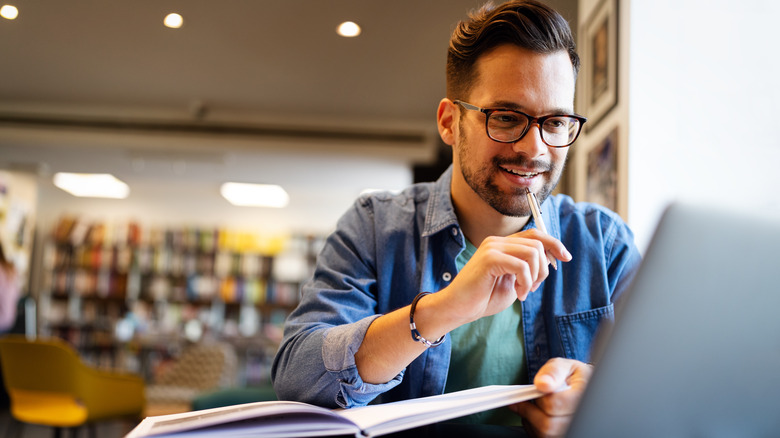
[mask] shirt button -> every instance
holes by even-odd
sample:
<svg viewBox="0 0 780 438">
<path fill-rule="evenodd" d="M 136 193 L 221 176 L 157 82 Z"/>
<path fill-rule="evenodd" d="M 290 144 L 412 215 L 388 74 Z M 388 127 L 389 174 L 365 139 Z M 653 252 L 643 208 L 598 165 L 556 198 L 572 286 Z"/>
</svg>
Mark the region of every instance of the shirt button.
<svg viewBox="0 0 780 438">
<path fill-rule="evenodd" d="M 459 232 L 457 228 L 455 227 L 453 227 L 452 230 L 452 234 L 453 236 L 457 236 Z"/>
<path fill-rule="evenodd" d="M 449 282 L 452 278 L 452 277 L 451 273 L 447 272 L 444 272 L 442 276 L 442 279 L 447 282 Z"/>
</svg>

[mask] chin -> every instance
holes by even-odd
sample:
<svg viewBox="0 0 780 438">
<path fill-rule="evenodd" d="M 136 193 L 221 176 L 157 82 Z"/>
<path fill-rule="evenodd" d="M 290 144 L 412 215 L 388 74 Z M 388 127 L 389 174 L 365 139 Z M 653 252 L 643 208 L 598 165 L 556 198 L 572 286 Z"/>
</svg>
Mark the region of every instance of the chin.
<svg viewBox="0 0 780 438">
<path fill-rule="evenodd" d="M 483 195 L 483 200 L 489 204 L 492 208 L 504 216 L 513 217 L 526 217 L 532 214 L 526 198 L 525 189 L 517 188 L 513 193 L 509 194 L 503 193 L 497 196 L 495 191 L 490 194 Z M 549 197 L 557 185 L 557 182 L 553 184 L 547 182 L 536 195 L 540 205 Z"/>
</svg>

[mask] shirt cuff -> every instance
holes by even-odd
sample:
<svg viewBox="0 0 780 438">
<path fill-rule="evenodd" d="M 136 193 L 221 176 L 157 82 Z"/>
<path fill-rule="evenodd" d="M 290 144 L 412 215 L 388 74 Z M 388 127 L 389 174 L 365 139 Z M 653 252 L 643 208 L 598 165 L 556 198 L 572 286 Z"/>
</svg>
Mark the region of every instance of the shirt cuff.
<svg viewBox="0 0 780 438">
<path fill-rule="evenodd" d="M 403 371 L 386 383 L 378 384 L 364 383 L 359 374 L 355 362 L 355 354 L 361 345 L 369 326 L 379 315 L 372 315 L 354 323 L 337 326 L 330 329 L 325 333 L 322 348 L 323 361 L 326 369 L 329 373 L 335 374 L 339 382 L 339 391 L 336 397 L 337 404 L 344 408 L 348 408 L 366 405 L 378 396 L 398 385 L 402 380 L 404 372 Z"/>
</svg>

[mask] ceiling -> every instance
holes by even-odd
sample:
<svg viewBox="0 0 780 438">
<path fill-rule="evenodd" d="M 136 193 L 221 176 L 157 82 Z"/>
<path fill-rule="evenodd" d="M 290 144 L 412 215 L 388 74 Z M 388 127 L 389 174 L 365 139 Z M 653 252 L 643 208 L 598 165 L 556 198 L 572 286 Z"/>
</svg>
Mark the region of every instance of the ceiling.
<svg viewBox="0 0 780 438">
<path fill-rule="evenodd" d="M 444 92 L 444 67 L 449 34 L 465 12 L 482 4 L 481 0 L 396 0 L 389 2 L 358 0 L 301 0 L 297 1 L 231 0 L 220 2 L 201 0 L 75 0 L 69 1 L 7 0 L 19 8 L 19 17 L 13 21 L 0 19 L 0 166 L 33 168 L 45 174 L 60 170 L 96 171 L 124 165 L 141 155 L 149 162 L 171 156 L 171 160 L 221 161 L 220 178 L 242 172 L 233 165 L 242 158 L 226 159 L 217 155 L 227 150 L 272 151 L 262 163 L 274 169 L 279 183 L 297 173 L 279 171 L 274 156 L 300 151 L 296 172 L 317 175 L 321 163 L 303 158 L 326 154 L 359 155 L 409 164 L 432 159 L 436 145 L 435 109 Z M 364 32 L 357 38 L 339 37 L 334 29 L 347 19 L 358 23 Z M 576 24 L 576 0 L 550 1 L 569 21 Z M 162 26 L 163 17 L 171 11 L 183 15 L 184 27 L 175 30 Z M 307 184 L 317 185 L 322 178 L 311 178 Z M 207 178 L 208 170 L 190 177 Z"/>
<path fill-rule="evenodd" d="M 190 109 L 194 102 L 202 102 L 207 109 L 348 117 L 388 118 L 402 120 L 429 120 L 444 90 L 443 75 L 448 37 L 455 23 L 469 10 L 481 5 L 481 0 L 395 0 L 391 2 L 356 0 L 304 0 L 294 1 L 238 0 L 111 1 L 87 0 L 48 2 L 20 0 L 14 2 L 21 12 L 16 21 L 0 20 L 0 55 L 2 59 L 0 93 L 3 103 L 41 103 Z M 363 33 L 355 39 L 337 36 L 336 26 L 347 19 L 362 25 Z M 164 15 L 176 11 L 184 17 L 185 25 L 176 31 L 162 26 Z"/>
</svg>

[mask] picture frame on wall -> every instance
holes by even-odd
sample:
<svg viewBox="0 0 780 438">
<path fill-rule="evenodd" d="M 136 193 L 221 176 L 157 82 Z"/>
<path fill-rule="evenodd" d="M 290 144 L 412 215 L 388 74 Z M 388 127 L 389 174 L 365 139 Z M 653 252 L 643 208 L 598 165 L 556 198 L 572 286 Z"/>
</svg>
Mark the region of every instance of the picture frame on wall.
<svg viewBox="0 0 780 438">
<path fill-rule="evenodd" d="M 618 99 L 618 0 L 602 0 L 586 22 L 580 36 L 579 44 L 581 57 L 581 81 L 579 85 L 582 90 L 579 112 L 588 118 L 588 123 L 584 125 L 587 130 L 591 130 L 616 106 Z"/>
<path fill-rule="evenodd" d="M 587 155 L 586 191 L 585 195 L 586 201 L 596 203 L 608 208 L 613 211 L 618 211 L 618 200 L 620 189 L 618 169 L 618 129 L 614 128 L 599 142 L 592 147 Z"/>
</svg>

